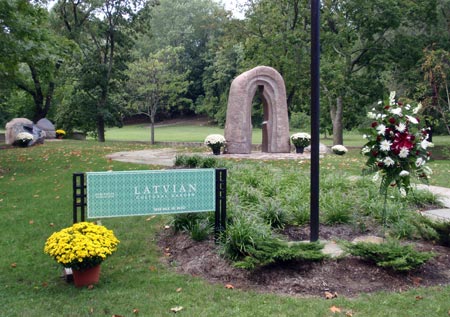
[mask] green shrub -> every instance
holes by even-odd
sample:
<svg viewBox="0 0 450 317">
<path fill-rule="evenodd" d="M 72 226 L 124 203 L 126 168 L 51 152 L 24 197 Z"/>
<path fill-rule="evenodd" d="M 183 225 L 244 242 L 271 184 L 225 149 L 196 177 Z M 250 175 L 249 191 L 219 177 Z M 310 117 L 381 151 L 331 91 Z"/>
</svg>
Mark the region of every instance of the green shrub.
<svg viewBox="0 0 450 317">
<path fill-rule="evenodd" d="M 186 160 L 187 160 L 187 156 L 185 155 L 176 155 L 174 163 L 174 166 L 181 167 L 185 167 L 187 165 Z"/>
<path fill-rule="evenodd" d="M 450 221 L 434 221 L 428 218 L 422 217 L 422 221 L 420 222 L 421 226 L 416 223 L 416 225 L 422 234 L 422 237 L 428 240 L 435 241 L 437 244 L 445 246 L 450 247 Z M 423 229 L 424 227 L 427 229 L 431 228 L 431 235 L 430 230 L 426 231 Z"/>
<path fill-rule="evenodd" d="M 381 244 L 360 242 L 354 244 L 345 242 L 344 247 L 351 255 L 360 257 L 367 261 L 374 262 L 377 266 L 391 268 L 397 271 L 409 271 L 417 268 L 426 262 L 435 255 L 431 252 L 423 252 L 417 251 L 410 245 L 401 245 L 397 240 L 389 240 Z"/>
<path fill-rule="evenodd" d="M 292 112 L 290 117 L 289 124 L 291 129 L 300 129 L 306 132 L 309 132 L 311 124 L 311 120 L 310 116 L 303 112 Z"/>
<path fill-rule="evenodd" d="M 235 262 L 235 266 L 238 267 L 251 270 L 259 267 L 268 265 L 277 262 L 283 262 L 291 260 L 312 261 L 319 261 L 328 257 L 322 253 L 323 244 L 315 243 L 292 243 L 271 237 L 261 241 L 259 241 L 248 249 L 249 254 L 240 261 Z"/>
<path fill-rule="evenodd" d="M 199 167 L 202 160 L 202 157 L 198 155 L 192 155 L 194 156 L 189 156 L 186 158 L 185 167 L 194 168 Z"/>
</svg>

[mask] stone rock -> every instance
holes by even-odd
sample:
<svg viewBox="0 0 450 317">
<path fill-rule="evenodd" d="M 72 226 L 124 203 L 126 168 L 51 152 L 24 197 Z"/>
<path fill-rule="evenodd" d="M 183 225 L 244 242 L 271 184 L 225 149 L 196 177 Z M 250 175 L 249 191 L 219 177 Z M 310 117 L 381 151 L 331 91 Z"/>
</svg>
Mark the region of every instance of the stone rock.
<svg viewBox="0 0 450 317">
<path fill-rule="evenodd" d="M 56 138 L 56 131 L 55 127 L 51 121 L 46 118 L 41 118 L 36 124 L 37 127 L 44 131 L 46 135 L 45 138 L 49 139 L 53 139 Z"/>
<path fill-rule="evenodd" d="M 26 132 L 33 135 L 33 140 L 27 145 L 31 146 L 35 144 L 40 144 L 44 143 L 45 132 L 43 131 L 35 125 L 33 123 L 31 120 L 24 118 L 15 118 L 6 124 L 5 141 L 6 144 L 13 144 L 15 141 L 18 134 L 22 132 Z"/>
<path fill-rule="evenodd" d="M 289 125 L 286 94 L 285 86 L 283 78 L 275 69 L 265 66 L 259 66 L 243 73 L 234 79 L 230 88 L 227 110 L 225 130 L 225 136 L 227 143 L 227 153 L 232 154 L 247 154 L 251 153 L 252 143 L 252 125 L 251 120 L 252 102 L 256 92 L 259 88 L 263 100 L 264 112 L 262 151 L 272 153 L 290 153 L 290 144 Z"/>
</svg>

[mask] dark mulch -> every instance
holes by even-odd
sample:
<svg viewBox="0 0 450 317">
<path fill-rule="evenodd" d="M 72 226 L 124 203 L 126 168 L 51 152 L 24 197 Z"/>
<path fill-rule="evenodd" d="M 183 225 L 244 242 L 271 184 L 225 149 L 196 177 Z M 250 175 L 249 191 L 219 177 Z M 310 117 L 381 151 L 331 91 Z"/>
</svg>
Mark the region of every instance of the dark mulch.
<svg viewBox="0 0 450 317">
<path fill-rule="evenodd" d="M 159 245 L 164 255 L 164 261 L 179 272 L 203 278 L 213 283 L 230 284 L 239 289 L 250 289 L 263 292 L 304 296 L 324 296 L 325 291 L 351 297 L 364 293 L 380 291 L 403 291 L 414 287 L 450 284 L 450 248 L 434 245 L 428 242 L 417 241 L 413 242 L 418 250 L 435 252 L 436 256 L 417 270 L 407 273 L 401 273 L 378 267 L 372 264 L 351 256 L 340 259 L 328 260 L 318 263 L 307 263 L 295 261 L 265 267 L 251 272 L 233 267 L 232 263 L 219 254 L 219 247 L 212 239 L 201 242 L 195 242 L 185 233 L 174 233 L 171 229 L 162 231 L 159 238 Z M 354 228 L 347 226 L 322 226 L 320 230 L 320 238 L 329 240 L 340 239 L 351 240 L 358 235 Z M 305 240 L 309 238 L 309 228 L 290 227 L 283 232 L 289 240 Z"/>
</svg>

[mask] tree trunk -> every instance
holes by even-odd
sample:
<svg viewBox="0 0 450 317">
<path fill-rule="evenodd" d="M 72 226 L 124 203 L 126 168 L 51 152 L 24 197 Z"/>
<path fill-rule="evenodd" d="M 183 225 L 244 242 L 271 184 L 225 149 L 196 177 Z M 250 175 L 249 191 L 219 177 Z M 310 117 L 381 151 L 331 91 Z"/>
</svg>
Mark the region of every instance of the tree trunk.
<svg viewBox="0 0 450 317">
<path fill-rule="evenodd" d="M 151 142 L 150 142 L 153 146 L 155 143 L 154 131 L 155 119 L 155 115 L 152 115 L 151 118 Z"/>
<path fill-rule="evenodd" d="M 336 104 L 331 106 L 330 113 L 332 121 L 333 129 L 333 145 L 343 145 L 343 126 L 342 122 L 343 116 L 343 101 L 342 96 L 338 96 L 336 100 Z"/>
<path fill-rule="evenodd" d="M 105 124 L 104 119 L 102 115 L 98 115 L 97 118 L 97 125 L 98 141 L 101 142 L 105 142 Z"/>
</svg>

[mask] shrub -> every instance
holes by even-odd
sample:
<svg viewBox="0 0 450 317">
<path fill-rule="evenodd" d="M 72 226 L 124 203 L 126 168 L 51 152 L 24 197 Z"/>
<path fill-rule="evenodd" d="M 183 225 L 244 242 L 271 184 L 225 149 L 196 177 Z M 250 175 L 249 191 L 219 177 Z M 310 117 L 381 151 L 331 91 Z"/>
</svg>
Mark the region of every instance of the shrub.
<svg viewBox="0 0 450 317">
<path fill-rule="evenodd" d="M 272 237 L 268 238 L 268 239 L 258 242 L 249 248 L 249 254 L 241 260 L 236 262 L 234 266 L 251 270 L 259 267 L 268 265 L 277 262 L 283 262 L 292 260 L 311 261 L 319 261 L 328 257 L 322 253 L 323 244 L 315 243 L 302 243 L 304 242 L 291 243 Z"/>
<path fill-rule="evenodd" d="M 355 244 L 347 243 L 344 246 L 347 252 L 354 256 L 358 256 L 367 261 L 374 262 L 377 266 L 391 268 L 397 271 L 409 271 L 417 268 L 426 262 L 435 255 L 431 252 L 424 252 L 416 251 L 411 245 L 401 245 L 397 240 L 389 240 L 381 244 L 360 242 Z"/>
</svg>

